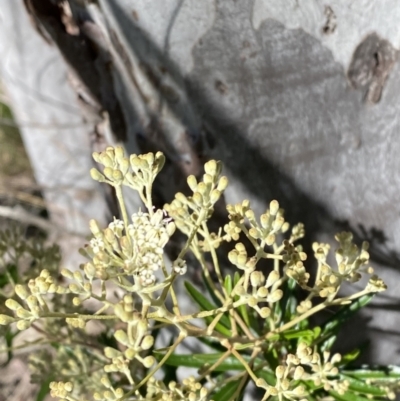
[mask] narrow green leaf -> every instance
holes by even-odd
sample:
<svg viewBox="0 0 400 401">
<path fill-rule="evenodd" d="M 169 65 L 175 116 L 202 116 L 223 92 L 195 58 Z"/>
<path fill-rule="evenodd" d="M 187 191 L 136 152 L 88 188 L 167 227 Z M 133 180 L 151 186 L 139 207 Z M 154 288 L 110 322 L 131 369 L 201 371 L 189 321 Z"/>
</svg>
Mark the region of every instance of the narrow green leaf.
<svg viewBox="0 0 400 401">
<path fill-rule="evenodd" d="M 318 338 L 320 335 L 321 331 L 321 327 L 317 326 L 312 329 L 314 338 Z"/>
<path fill-rule="evenodd" d="M 370 401 L 370 399 L 368 398 L 357 395 L 350 391 L 345 392 L 343 395 L 338 393 L 334 391 L 329 391 L 329 393 L 335 400 L 342 401 Z"/>
<path fill-rule="evenodd" d="M 350 304 L 342 306 L 336 313 L 321 326 L 322 329 L 320 339 L 322 349 L 328 349 L 327 343 L 332 344 L 333 342 L 331 337 L 336 335 L 343 323 L 356 313 L 360 309 L 368 304 L 373 298 L 374 294 L 368 294 L 359 298 L 355 301 Z"/>
<path fill-rule="evenodd" d="M 350 384 L 349 385 L 349 390 L 351 390 L 355 392 L 367 395 L 370 394 L 374 396 L 384 396 L 386 395 L 386 391 L 379 388 L 379 387 L 367 384 L 366 382 L 353 378 L 349 376 L 343 376 L 343 378 L 348 380 Z"/>
<path fill-rule="evenodd" d="M 222 304 L 219 298 L 215 295 L 214 290 L 213 290 L 205 276 L 204 272 L 202 272 L 203 283 L 204 283 L 208 293 L 210 296 L 215 305 L 216 305 L 221 308 Z"/>
<path fill-rule="evenodd" d="M 305 337 L 313 337 L 314 335 L 314 331 L 309 329 L 302 330 L 296 329 L 291 329 L 293 330 L 288 330 L 281 333 L 274 334 L 273 336 L 269 337 L 269 340 L 273 341 L 275 340 L 284 339 L 288 340 L 300 338 Z"/>
<path fill-rule="evenodd" d="M 225 276 L 224 287 L 228 295 L 230 295 L 232 291 L 232 277 L 229 275 Z"/>
<path fill-rule="evenodd" d="M 321 350 L 322 352 L 329 351 L 332 347 L 336 341 L 337 337 L 337 335 L 331 335 L 330 337 L 323 342 L 321 346 Z"/>
<path fill-rule="evenodd" d="M 186 281 L 185 286 L 189 294 L 193 299 L 200 307 L 201 311 L 207 311 L 219 308 L 214 305 L 201 293 L 194 288 L 190 283 Z M 224 313 L 219 321 L 215 326 L 215 330 L 227 337 L 231 337 L 232 334 L 230 330 L 230 322 L 228 317 Z M 203 318 L 208 324 L 212 322 L 215 316 L 211 316 Z"/>
<path fill-rule="evenodd" d="M 8 364 L 12 358 L 13 356 L 12 347 L 12 343 L 14 338 L 18 333 L 18 331 L 14 332 L 12 331 L 10 327 L 7 327 L 6 331 L 4 335 L 4 339 L 6 340 L 6 345 L 8 349 L 7 354 L 7 360 L 4 365 Z"/>
<path fill-rule="evenodd" d="M 229 382 L 212 395 L 212 399 L 215 401 L 231 401 L 231 399 L 239 387 L 240 383 L 240 380 L 236 380 L 238 381 L 233 381 Z"/>
<path fill-rule="evenodd" d="M 15 283 L 18 282 L 18 271 L 16 265 L 12 264 L 8 264 L 5 268 L 8 273 L 11 277 L 12 279 Z M 7 272 L 4 272 L 0 274 L 0 288 L 2 288 L 5 286 L 10 283 L 9 276 L 5 273 Z"/>
<path fill-rule="evenodd" d="M 355 349 L 351 351 L 342 356 L 342 358 L 340 364 L 341 366 L 345 366 L 357 359 L 360 354 L 360 349 Z"/>
<path fill-rule="evenodd" d="M 268 362 L 269 366 L 274 371 L 279 364 L 280 360 L 280 356 L 275 347 L 270 347 L 270 350 L 264 352 L 264 357 L 267 362 Z"/>
<path fill-rule="evenodd" d="M 49 384 L 53 381 L 53 377 L 49 377 L 42 383 L 37 394 L 35 401 L 43 401 L 49 393 L 50 391 Z"/>
<path fill-rule="evenodd" d="M 370 294 L 362 296 L 355 301 L 350 304 L 345 305 L 340 308 L 331 318 L 326 321 L 324 325 L 322 325 L 322 336 L 329 332 L 333 332 L 336 328 L 337 329 L 347 320 L 363 307 L 367 305 L 373 298 L 374 294 Z"/>
<path fill-rule="evenodd" d="M 371 369 L 362 369 L 348 370 L 342 371 L 343 374 L 354 377 L 360 379 L 369 379 L 382 380 L 389 379 L 387 380 L 394 379 L 400 379 L 400 367 L 391 366 L 389 367 L 384 367 L 375 370 Z"/>
<path fill-rule="evenodd" d="M 282 298 L 279 302 L 280 309 L 283 313 L 284 317 L 284 321 L 289 321 L 293 319 L 294 315 L 296 315 L 296 309 L 298 302 L 295 293 L 295 289 L 297 285 L 294 279 L 289 279 L 286 283 L 284 288 L 282 288 L 284 294 Z"/>
<path fill-rule="evenodd" d="M 276 382 L 276 378 L 275 374 L 271 371 L 263 369 L 263 370 L 254 371 L 259 378 L 263 378 L 266 382 L 268 384 L 272 386 L 275 386 Z"/>
<path fill-rule="evenodd" d="M 186 281 L 185 286 L 188 292 L 193 299 L 200 307 L 202 311 L 209 311 L 219 308 L 213 304 L 190 283 Z M 230 322 L 228 317 L 224 314 L 220 319 L 215 328 L 220 333 L 227 336 L 231 336 L 230 326 Z M 204 318 L 207 323 L 209 323 L 213 320 L 215 316 L 212 316 Z"/>
</svg>

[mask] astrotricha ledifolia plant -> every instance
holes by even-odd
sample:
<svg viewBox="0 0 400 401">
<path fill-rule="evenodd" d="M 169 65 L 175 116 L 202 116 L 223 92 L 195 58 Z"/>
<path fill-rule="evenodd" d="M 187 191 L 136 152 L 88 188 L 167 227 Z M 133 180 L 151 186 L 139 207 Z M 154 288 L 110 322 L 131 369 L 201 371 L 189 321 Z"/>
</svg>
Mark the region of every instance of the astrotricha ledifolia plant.
<svg viewBox="0 0 400 401">
<path fill-rule="evenodd" d="M 29 246 L 9 234 L 1 237 L 1 252 L 5 274 L 2 292 L 8 312 L 0 315 L 10 355 L 13 349 L 12 341 L 17 331 L 34 330 L 36 340 L 25 344 L 36 349 L 30 359 L 33 380 L 39 383 L 41 397 L 48 390 L 53 397 L 70 401 L 99 400 L 160 400 L 219 401 L 240 400 L 251 391 L 255 400 L 342 400 L 393 399 L 399 387 L 400 372 L 395 368 L 355 369 L 348 366 L 358 355 L 357 350 L 341 355 L 331 350 L 342 323 L 386 287 L 369 266 L 368 243 L 363 243 L 360 250 L 352 241 L 352 234 L 344 232 L 335 236 L 338 246 L 331 265 L 329 257 L 330 245 L 314 242 L 313 249 L 317 267 L 316 275 L 311 278 L 304 264 L 307 257 L 298 242 L 304 235 L 303 224 L 295 225 L 291 230 L 277 201 L 273 200 L 263 215 L 256 217 L 247 200 L 239 204 L 226 206 L 229 223 L 212 233 L 207 225 L 215 206 L 229 182 L 221 173 L 222 163 L 213 160 L 207 161 L 201 182 L 192 175 L 186 178 L 192 195 L 176 194 L 174 199 L 162 209 L 156 209 L 152 200 L 152 186 L 165 161 L 163 153 L 125 156 L 122 147 L 110 148 L 93 155 L 95 161 L 105 168 L 91 170 L 92 179 L 113 186 L 118 200 L 122 219 L 115 219 L 104 229 L 93 219 L 90 223 L 92 238 L 82 251 L 88 261 L 75 271 L 44 268 L 34 276 L 19 277 L 17 272 L 10 274 L 10 255 L 29 253 Z M 203 288 L 196 288 L 189 280 L 185 282 L 186 290 L 197 310 L 186 315 L 177 289 L 189 269 L 202 269 Z M 122 187 L 129 187 L 139 194 L 145 208 L 128 216 Z M 184 234 L 182 246 L 172 259 L 165 254 L 165 247 L 177 229 Z M 342 284 L 359 282 L 363 275 L 370 275 L 365 288 L 348 296 L 338 295 Z M 313 326 L 308 318 L 328 307 L 332 316 L 319 326 Z M 226 247 L 231 247 L 226 258 L 220 256 Z M 298 294 L 307 294 L 298 302 Z"/>
</svg>

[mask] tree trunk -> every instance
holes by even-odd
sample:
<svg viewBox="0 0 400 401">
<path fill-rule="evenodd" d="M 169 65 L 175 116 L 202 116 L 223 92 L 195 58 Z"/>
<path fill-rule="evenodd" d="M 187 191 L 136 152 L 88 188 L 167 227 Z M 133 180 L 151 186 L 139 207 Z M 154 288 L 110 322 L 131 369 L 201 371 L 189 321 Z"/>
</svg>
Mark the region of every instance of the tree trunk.
<svg viewBox="0 0 400 401">
<path fill-rule="evenodd" d="M 392 363 L 397 359 L 399 317 L 395 307 L 399 300 L 400 196 L 399 120 L 397 110 L 400 99 L 400 70 L 397 62 L 399 41 L 398 19 L 400 2 L 331 0 L 327 6 L 315 0 L 278 2 L 273 0 L 236 1 L 196 0 L 138 1 L 118 0 L 25 0 L 26 8 L 14 0 L 3 0 L 0 33 L 1 76 L 6 85 L 39 181 L 46 189 L 45 193 L 54 220 L 58 210 L 69 213 L 64 220 L 70 230 L 81 230 L 90 214 L 104 220 L 106 213 L 104 197 L 87 175 L 91 162 L 89 153 L 110 144 L 123 143 L 129 153 L 163 150 L 169 160 L 156 191 L 160 206 L 185 185 L 184 175 L 200 174 L 203 161 L 212 158 L 223 160 L 231 185 L 225 196 L 225 203 L 235 203 L 249 197 L 256 212 L 262 213 L 270 199 L 278 199 L 291 223 L 304 222 L 309 240 L 330 241 L 334 233 L 345 228 L 354 232 L 358 240 L 365 239 L 371 241 L 371 257 L 389 286 L 389 291 L 377 299 L 367 335 L 374 340 L 368 360 L 378 363 Z M 55 194 L 54 186 L 74 188 Z M 131 199 L 132 211 L 138 204 L 137 199 Z M 358 331 L 353 340 L 360 342 Z M 27 25 L 28 12 L 32 23 Z"/>
</svg>

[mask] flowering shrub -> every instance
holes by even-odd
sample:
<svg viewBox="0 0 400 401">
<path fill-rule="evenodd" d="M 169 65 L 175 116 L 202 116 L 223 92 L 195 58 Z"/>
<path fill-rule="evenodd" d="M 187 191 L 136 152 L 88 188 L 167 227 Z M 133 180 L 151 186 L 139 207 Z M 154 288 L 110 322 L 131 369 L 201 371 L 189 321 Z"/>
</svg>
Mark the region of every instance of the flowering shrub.
<svg viewBox="0 0 400 401">
<path fill-rule="evenodd" d="M 31 357 L 32 380 L 41 383 L 42 394 L 48 389 L 53 397 L 68 401 L 99 400 L 161 400 L 218 401 L 241 400 L 252 382 L 260 399 L 315 400 L 330 399 L 360 401 L 373 398 L 394 398 L 399 386 L 400 372 L 393 368 L 377 369 L 352 369 L 348 366 L 359 354 L 353 351 L 342 356 L 331 351 L 341 324 L 386 287 L 369 266 L 368 243 L 363 243 L 360 250 L 353 242 L 351 233 L 341 233 L 336 236 L 338 245 L 333 266 L 328 260 L 330 249 L 329 244 L 313 243 L 313 249 L 317 264 L 316 276 L 312 279 L 304 264 L 307 257 L 298 241 L 305 235 L 302 223 L 290 228 L 277 201 L 272 201 L 267 211 L 257 219 L 248 201 L 227 206 L 229 223 L 215 232 L 210 232 L 208 223 L 215 205 L 228 185 L 228 179 L 221 174 L 221 163 L 211 160 L 205 164 L 205 173 L 200 183 L 193 175 L 186 179 L 193 195 L 176 194 L 175 199 L 162 210 L 153 208 L 152 186 L 165 161 L 162 153 L 125 157 L 122 148 L 107 148 L 105 152 L 93 154 L 104 170 L 91 169 L 93 179 L 113 185 L 119 203 L 122 219 L 115 218 L 106 228 L 101 228 L 93 219 L 90 223 L 92 238 L 82 251 L 88 261 L 75 271 L 62 269 L 59 275 L 54 267 L 55 249 L 35 248 L 8 232 L 0 236 L 0 249 L 6 280 L 1 284 L 7 312 L 0 315 L 0 323 L 9 342 L 18 330 L 36 330 L 41 337 L 33 343 L 42 346 Z M 188 280 L 184 285 L 198 311 L 184 315 L 176 289 L 188 269 L 202 269 L 204 288 L 195 288 Z M 138 192 L 146 208 L 128 217 L 122 190 L 124 185 Z M 165 248 L 177 229 L 187 237 L 177 256 L 171 261 L 166 257 Z M 348 296 L 338 296 L 341 284 L 358 282 L 364 274 L 371 276 L 365 288 Z M 19 256 L 29 253 L 37 266 L 21 278 L 11 266 L 18 265 Z M 336 311 L 322 326 L 312 326 L 308 318 L 328 307 Z M 203 349 L 202 353 L 183 353 L 178 350 L 189 341 Z M 176 372 L 178 367 L 193 367 L 197 373 L 183 377 Z M 230 243 L 229 262 L 223 262 L 221 243 Z M 161 333 L 169 333 L 170 343 L 161 347 L 157 340 Z M 307 295 L 298 303 L 297 288 L 302 288 Z M 187 264 L 189 254 L 198 262 Z M 96 321 L 96 329 L 87 330 Z"/>
</svg>

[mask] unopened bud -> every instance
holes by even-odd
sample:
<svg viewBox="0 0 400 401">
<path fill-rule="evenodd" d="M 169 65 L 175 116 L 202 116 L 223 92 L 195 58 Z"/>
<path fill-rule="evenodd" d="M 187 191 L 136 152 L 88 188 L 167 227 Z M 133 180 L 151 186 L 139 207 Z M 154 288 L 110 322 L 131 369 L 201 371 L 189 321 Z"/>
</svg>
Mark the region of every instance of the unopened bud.
<svg viewBox="0 0 400 401">
<path fill-rule="evenodd" d="M 26 287 L 26 286 L 19 284 L 18 283 L 15 287 L 15 292 L 18 296 L 20 298 L 23 300 L 25 300 L 30 294 Z"/>
<path fill-rule="evenodd" d="M 150 355 L 145 358 L 144 357 L 143 364 L 146 368 L 150 368 L 155 362 L 155 358 L 152 356 Z"/>
<path fill-rule="evenodd" d="M 192 191 L 193 192 L 195 192 L 197 188 L 197 181 L 194 175 L 190 175 L 189 177 L 188 175 L 187 181 L 188 185 Z"/>
</svg>

